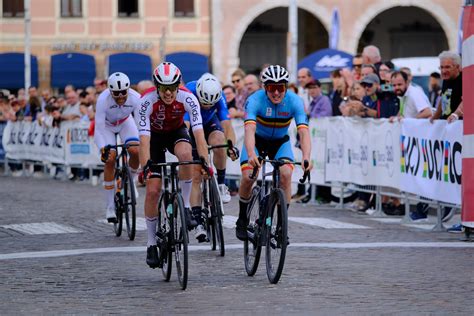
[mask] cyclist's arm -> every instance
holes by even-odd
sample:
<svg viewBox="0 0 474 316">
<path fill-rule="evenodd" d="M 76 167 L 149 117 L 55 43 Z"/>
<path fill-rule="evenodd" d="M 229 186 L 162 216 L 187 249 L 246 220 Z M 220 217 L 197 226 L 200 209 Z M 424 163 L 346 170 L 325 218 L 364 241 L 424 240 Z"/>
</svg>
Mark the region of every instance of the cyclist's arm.
<svg viewBox="0 0 474 316">
<path fill-rule="evenodd" d="M 105 128 L 106 108 L 106 103 L 103 97 L 99 97 L 97 101 L 95 118 L 94 139 L 99 149 L 103 148 L 106 144 L 103 136 Z"/>
<path fill-rule="evenodd" d="M 224 134 L 226 139 L 229 140 L 235 145 L 235 133 L 230 120 L 224 120 L 226 121 L 222 121 L 221 124 L 224 130 Z"/>
<path fill-rule="evenodd" d="M 141 98 L 140 103 L 134 110 L 134 116 L 138 129 L 140 141 L 139 148 L 139 156 L 140 164 L 143 168 L 150 158 L 150 136 L 151 132 L 150 125 L 150 117 L 153 106 L 153 100 L 149 99 L 148 95 Z"/>
<path fill-rule="evenodd" d="M 139 154 L 140 165 L 143 167 L 145 166 L 150 158 L 150 136 L 146 135 L 140 135 Z"/>
<path fill-rule="evenodd" d="M 297 126 L 297 130 L 299 135 L 303 161 L 306 160 L 311 162 L 310 155 L 311 157 L 311 142 L 309 130 L 308 125 L 308 121 L 307 116 L 305 112 L 303 103 L 301 99 L 296 99 L 295 104 L 296 105 L 295 110 L 295 122 Z M 310 167 L 307 168 L 310 169 Z"/>
<path fill-rule="evenodd" d="M 303 157 L 303 161 L 306 160 L 311 161 L 310 157 L 311 155 L 311 142 L 309 130 L 307 126 L 304 126 L 304 128 L 302 125 L 298 126 L 298 132 L 300 139 L 300 144 L 302 152 Z"/>
<path fill-rule="evenodd" d="M 205 139 L 203 128 L 202 120 L 199 103 L 196 97 L 192 93 L 188 93 L 188 96 L 186 96 L 184 104 L 186 110 L 189 116 L 189 122 L 196 141 L 196 146 L 199 156 L 204 158 L 207 163 L 208 161 L 208 156 L 207 143 Z"/>
</svg>

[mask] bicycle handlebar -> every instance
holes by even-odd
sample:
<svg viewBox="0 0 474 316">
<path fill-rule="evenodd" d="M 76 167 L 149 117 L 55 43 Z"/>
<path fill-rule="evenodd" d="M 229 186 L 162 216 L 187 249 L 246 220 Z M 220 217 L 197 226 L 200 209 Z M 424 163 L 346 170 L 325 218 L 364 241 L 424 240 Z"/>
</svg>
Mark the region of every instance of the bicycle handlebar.
<svg viewBox="0 0 474 316">
<path fill-rule="evenodd" d="M 130 147 L 139 146 L 139 144 L 133 143 L 132 144 L 128 143 L 126 144 L 109 145 L 104 146 L 105 150 L 115 149 L 122 148 L 128 149 Z"/>
<path fill-rule="evenodd" d="M 215 149 L 222 148 L 233 148 L 233 144 L 231 140 L 229 139 L 226 144 L 216 145 L 208 146 L 208 150 L 209 152 Z"/>
<path fill-rule="evenodd" d="M 265 159 L 261 157 L 258 158 L 261 164 L 261 162 L 266 162 L 271 163 L 274 168 L 278 168 L 286 164 L 301 165 L 303 164 L 300 162 L 296 162 L 280 160 L 275 160 Z M 305 171 L 302 178 L 298 180 L 301 183 L 305 183 L 306 181 L 310 182 L 310 173 L 309 171 Z M 258 172 L 259 167 L 254 167 L 252 175 L 249 177 L 253 180 L 256 179 L 256 176 Z M 309 161 L 305 160 L 303 163 L 304 168 L 306 169 L 309 165 Z"/>
</svg>

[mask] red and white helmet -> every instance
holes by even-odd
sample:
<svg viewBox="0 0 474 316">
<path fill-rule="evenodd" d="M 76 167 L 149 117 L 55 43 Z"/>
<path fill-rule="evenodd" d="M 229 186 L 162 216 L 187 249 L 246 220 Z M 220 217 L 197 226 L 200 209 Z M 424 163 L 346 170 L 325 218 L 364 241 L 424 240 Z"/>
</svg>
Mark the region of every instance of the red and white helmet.
<svg viewBox="0 0 474 316">
<path fill-rule="evenodd" d="M 166 85 L 173 85 L 181 83 L 181 72 L 177 66 L 170 62 L 163 62 L 156 67 L 153 73 L 153 81 L 155 86 Z"/>
</svg>

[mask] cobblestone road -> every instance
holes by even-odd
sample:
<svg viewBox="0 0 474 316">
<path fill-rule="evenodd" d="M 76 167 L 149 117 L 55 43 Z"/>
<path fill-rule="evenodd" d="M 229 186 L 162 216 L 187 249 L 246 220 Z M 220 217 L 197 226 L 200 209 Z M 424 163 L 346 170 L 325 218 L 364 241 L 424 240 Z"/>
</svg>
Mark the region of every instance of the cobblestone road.
<svg viewBox="0 0 474 316">
<path fill-rule="evenodd" d="M 191 240 L 188 290 L 180 291 L 174 271 L 171 282 L 162 282 L 161 271 L 149 269 L 145 263 L 145 230 L 139 230 L 135 241 L 131 242 L 125 237 L 115 238 L 111 227 L 103 222 L 103 194 L 100 187 L 47 179 L 0 177 L 0 315 L 34 314 L 187 314 L 193 312 L 199 314 L 411 314 L 473 315 L 474 279 L 474 244 L 459 242 L 459 235 L 428 231 L 422 226 L 405 226 L 398 223 L 383 223 L 371 217 L 329 207 L 318 207 L 295 204 L 291 205 L 289 226 L 291 241 L 282 277 L 277 285 L 268 284 L 263 259 L 255 277 L 246 276 L 243 264 L 243 251 L 231 228 L 225 228 L 227 251 L 222 259 L 207 246 Z M 237 201 L 234 197 L 226 209 L 227 222 L 232 222 L 237 213 Z M 14 224 L 50 223 L 30 232 L 27 227 Z M 140 187 L 139 216 L 142 217 L 144 189 Z M 75 251 L 75 255 L 68 255 L 65 251 Z"/>
</svg>

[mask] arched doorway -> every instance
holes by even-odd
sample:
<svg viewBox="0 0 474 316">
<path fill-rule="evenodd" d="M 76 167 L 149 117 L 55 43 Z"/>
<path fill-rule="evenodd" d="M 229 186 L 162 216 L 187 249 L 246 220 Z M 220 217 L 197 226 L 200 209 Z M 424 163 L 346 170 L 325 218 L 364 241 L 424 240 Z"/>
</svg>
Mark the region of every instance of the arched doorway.
<svg viewBox="0 0 474 316">
<path fill-rule="evenodd" d="M 279 7 L 269 10 L 263 13 L 253 20 L 246 30 L 240 43 L 239 51 L 240 67 L 249 73 L 257 73 L 261 70 L 261 66 L 265 63 L 286 65 L 287 51 L 288 11 L 288 7 Z M 315 51 L 328 46 L 328 32 L 321 22 L 309 12 L 299 8 L 298 13 L 298 60 Z"/>
<path fill-rule="evenodd" d="M 384 11 L 376 16 L 366 27 L 359 40 L 357 52 L 361 52 L 364 46 L 369 45 L 374 45 L 380 48 L 382 57 L 385 60 L 402 57 L 437 56 L 440 52 L 449 48 L 447 37 L 439 22 L 428 12 L 423 9 L 411 6 L 412 7 L 394 7 Z"/>
</svg>

